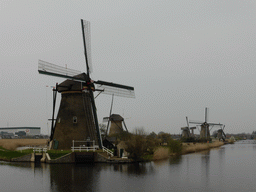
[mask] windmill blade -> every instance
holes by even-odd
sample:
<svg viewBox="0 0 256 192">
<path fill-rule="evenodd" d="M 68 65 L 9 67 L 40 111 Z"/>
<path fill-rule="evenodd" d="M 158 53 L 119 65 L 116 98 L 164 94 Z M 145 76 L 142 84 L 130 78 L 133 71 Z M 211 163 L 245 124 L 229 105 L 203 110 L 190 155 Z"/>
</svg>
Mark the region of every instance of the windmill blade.
<svg viewBox="0 0 256 192">
<path fill-rule="evenodd" d="M 57 83 L 56 85 L 56 89 L 53 89 L 53 110 L 52 117 L 51 121 L 52 119 L 51 126 L 51 131 L 50 140 L 54 139 L 53 138 L 54 133 L 55 129 L 54 120 L 54 116 L 56 103 L 57 91 Z"/>
<path fill-rule="evenodd" d="M 84 81 L 84 79 L 79 78 L 75 77 L 73 77 L 77 75 L 82 73 L 80 71 L 67 68 L 56 65 L 45 61 L 39 60 L 38 63 L 38 71 L 41 75 L 42 74 L 53 76 L 64 78 L 75 80 L 82 81 Z"/>
<path fill-rule="evenodd" d="M 109 117 L 110 117 L 112 113 L 112 109 L 113 105 L 114 94 L 112 94 L 112 98 L 110 111 Z"/>
<path fill-rule="evenodd" d="M 206 106 L 205 111 L 205 122 L 209 121 L 208 120 L 208 108 Z"/>
<path fill-rule="evenodd" d="M 188 128 L 189 128 L 189 124 L 188 117 L 186 115 L 186 120 Z"/>
<path fill-rule="evenodd" d="M 209 127 L 212 126 L 209 131 L 211 131 L 214 126 L 215 125 L 210 125 L 209 123 Z"/>
<path fill-rule="evenodd" d="M 108 122 L 109 121 L 109 117 L 103 117 L 103 122 Z"/>
<path fill-rule="evenodd" d="M 200 133 L 199 127 L 198 129 L 198 125 L 196 125 L 196 127 Z"/>
<path fill-rule="evenodd" d="M 123 119 L 123 123 L 126 130 L 128 133 L 128 130 L 124 120 Z"/>
<path fill-rule="evenodd" d="M 91 35 L 90 22 L 85 20 L 81 20 L 82 33 L 83 37 L 84 50 L 86 65 L 86 69 L 88 76 L 91 72 L 92 74 L 92 67 L 91 50 Z"/>
<path fill-rule="evenodd" d="M 203 124 L 205 122 L 199 121 L 189 121 L 189 123 L 194 124 Z"/>
<path fill-rule="evenodd" d="M 113 103 L 114 95 L 113 93 L 112 98 L 110 110 L 110 114 L 109 115 L 107 127 L 106 131 L 106 135 L 107 135 L 110 121 L 110 117 L 112 112 Z"/>
<path fill-rule="evenodd" d="M 225 125 L 223 125 L 222 130 L 222 132 L 225 138 L 226 138 L 226 135 L 224 131 Z"/>
<path fill-rule="evenodd" d="M 223 124 L 217 123 L 219 124 L 215 123 L 209 123 L 207 124 L 211 125 L 215 126 L 213 125 L 223 126 Z"/>
<path fill-rule="evenodd" d="M 102 145 L 102 140 L 99 127 L 97 113 L 96 107 L 94 99 L 94 96 L 91 88 L 90 87 L 89 85 L 89 91 L 91 102 L 92 109 L 94 121 L 97 135 L 99 146 L 102 150 L 103 143 Z"/>
<path fill-rule="evenodd" d="M 222 131 L 223 134 L 226 139 L 226 135 L 224 131 Z"/>
<path fill-rule="evenodd" d="M 132 87 L 124 85 L 114 83 L 99 80 L 94 82 L 96 85 L 97 83 L 97 89 L 102 89 L 104 90 L 103 94 L 113 95 L 122 97 L 135 98 L 134 87 Z"/>
</svg>

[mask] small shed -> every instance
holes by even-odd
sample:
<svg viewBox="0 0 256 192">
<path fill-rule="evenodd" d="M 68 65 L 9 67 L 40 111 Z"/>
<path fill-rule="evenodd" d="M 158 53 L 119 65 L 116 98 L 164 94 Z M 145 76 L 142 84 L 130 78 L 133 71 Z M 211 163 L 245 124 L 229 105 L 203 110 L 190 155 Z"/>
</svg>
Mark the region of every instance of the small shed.
<svg viewBox="0 0 256 192">
<path fill-rule="evenodd" d="M 128 158 L 129 153 L 126 151 L 125 150 L 127 147 L 126 143 L 123 141 L 122 141 L 118 143 L 117 146 L 117 156 L 121 158 Z"/>
</svg>

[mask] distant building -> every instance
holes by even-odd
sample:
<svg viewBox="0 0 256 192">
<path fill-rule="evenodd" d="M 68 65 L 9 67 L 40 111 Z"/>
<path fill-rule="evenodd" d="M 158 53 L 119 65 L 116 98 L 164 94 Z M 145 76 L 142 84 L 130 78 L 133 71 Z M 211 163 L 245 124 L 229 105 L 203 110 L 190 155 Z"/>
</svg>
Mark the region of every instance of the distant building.
<svg viewBox="0 0 256 192">
<path fill-rule="evenodd" d="M 41 133 L 41 128 L 39 127 L 6 127 L 4 128 L 0 128 L 0 136 L 3 138 L 7 137 L 20 136 L 33 136 L 40 135 Z"/>
</svg>

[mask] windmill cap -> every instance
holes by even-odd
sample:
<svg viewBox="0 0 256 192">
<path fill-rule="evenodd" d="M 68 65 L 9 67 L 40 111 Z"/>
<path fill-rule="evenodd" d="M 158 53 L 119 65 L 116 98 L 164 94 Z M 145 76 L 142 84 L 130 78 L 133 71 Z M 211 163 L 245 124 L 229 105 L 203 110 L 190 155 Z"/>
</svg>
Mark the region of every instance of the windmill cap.
<svg viewBox="0 0 256 192">
<path fill-rule="evenodd" d="M 117 121 L 122 121 L 125 119 L 123 117 L 118 114 L 113 114 L 110 116 L 110 120 Z"/>
<path fill-rule="evenodd" d="M 72 80 L 68 79 L 59 84 L 58 88 L 58 92 L 71 91 L 80 91 L 82 90 L 81 83 L 80 81 Z M 87 75 L 85 73 L 81 73 L 81 74 L 73 76 L 74 77 L 77 79 L 80 79 L 86 81 L 87 79 Z"/>
</svg>

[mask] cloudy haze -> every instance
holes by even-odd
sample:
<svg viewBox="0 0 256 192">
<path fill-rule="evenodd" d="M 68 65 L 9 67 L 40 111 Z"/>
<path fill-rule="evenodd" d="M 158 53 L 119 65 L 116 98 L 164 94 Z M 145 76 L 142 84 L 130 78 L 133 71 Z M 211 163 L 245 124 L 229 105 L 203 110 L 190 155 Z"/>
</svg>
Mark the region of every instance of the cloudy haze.
<svg viewBox="0 0 256 192">
<path fill-rule="evenodd" d="M 185 116 L 192 120 L 204 121 L 204 108 L 209 106 L 209 122 L 224 123 L 226 132 L 234 133 L 255 131 L 256 99 L 256 37 L 255 33 L 256 25 L 256 2 L 251 0 L 219 0 L 213 1 L 207 0 L 201 1 L 197 0 L 161 1 L 150 0 L 108 1 L 10 1 L 0 0 L 0 60 L 1 64 L 0 77 L 0 127 L 25 126 L 37 126 L 42 128 L 42 134 L 48 134 L 50 125 L 47 129 L 47 119 L 52 117 L 52 94 L 51 87 L 65 79 L 37 74 L 38 59 L 62 66 L 67 64 L 68 68 L 85 71 L 85 67 L 80 19 L 91 21 L 91 39 L 93 71 L 92 78 L 96 80 L 103 80 L 127 85 L 134 86 L 136 99 L 114 97 L 113 113 L 123 115 L 129 130 L 139 127 L 144 127 L 147 132 L 157 132 L 162 131 L 174 134 L 180 133 L 180 127 L 186 126 Z M 111 96 L 101 95 L 95 100 L 100 124 L 103 117 L 108 115 L 111 102 Z"/>
</svg>

